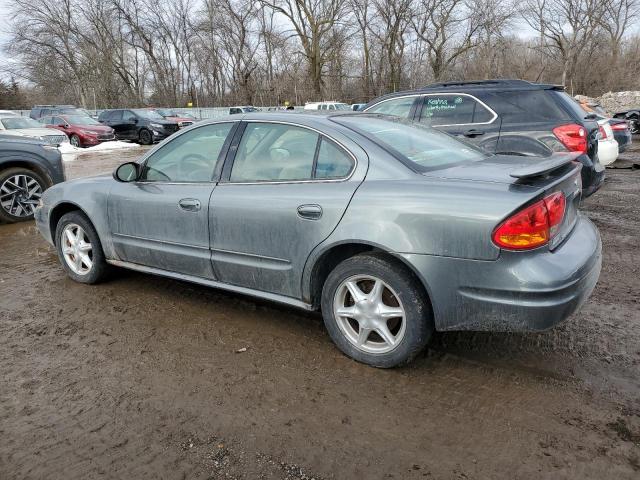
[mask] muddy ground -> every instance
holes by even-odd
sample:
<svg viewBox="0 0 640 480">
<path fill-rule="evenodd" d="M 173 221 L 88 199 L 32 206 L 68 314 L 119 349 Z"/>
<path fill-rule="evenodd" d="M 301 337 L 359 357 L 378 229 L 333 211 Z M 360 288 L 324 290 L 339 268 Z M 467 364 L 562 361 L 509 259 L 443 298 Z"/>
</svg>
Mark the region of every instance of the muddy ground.
<svg viewBox="0 0 640 480">
<path fill-rule="evenodd" d="M 52 249 L 41 239 L 32 223 L 0 226 L 0 479 L 227 479 L 489 479 L 640 479 L 640 172 L 622 160 L 609 172 L 605 187 L 584 203 L 584 209 L 602 231 L 605 263 L 600 280 L 590 301 L 563 326 L 542 334 L 438 334 L 429 349 L 407 368 L 383 371 L 355 363 L 338 352 L 323 329 L 320 316 L 176 281 L 121 270 L 110 282 L 93 287 L 74 283 L 65 276 Z M 65 164 L 70 177 L 111 171 L 115 164 L 141 154 L 141 150 L 80 157 Z M 640 149 L 633 151 L 622 157 L 640 162 Z"/>
</svg>

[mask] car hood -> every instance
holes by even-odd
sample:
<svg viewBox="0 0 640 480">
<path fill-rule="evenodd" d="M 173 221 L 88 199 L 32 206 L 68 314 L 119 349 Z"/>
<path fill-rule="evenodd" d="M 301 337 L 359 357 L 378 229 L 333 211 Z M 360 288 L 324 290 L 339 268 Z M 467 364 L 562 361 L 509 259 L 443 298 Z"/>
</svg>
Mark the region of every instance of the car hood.
<svg viewBox="0 0 640 480">
<path fill-rule="evenodd" d="M 513 184 L 519 181 L 518 172 L 539 167 L 546 165 L 552 165 L 557 160 L 561 165 L 563 160 L 567 162 L 575 158 L 576 154 L 559 154 L 551 157 L 540 157 L 509 155 L 492 155 L 482 160 L 454 166 L 447 168 L 425 172 L 422 174 L 427 177 L 474 181 L 479 181 L 496 183 Z"/>
<path fill-rule="evenodd" d="M 97 134 L 111 133 L 114 130 L 110 127 L 101 125 L 93 125 L 89 126 L 83 125 L 72 125 L 72 128 L 83 131 L 88 132 L 93 132 Z"/>
<path fill-rule="evenodd" d="M 36 127 L 32 128 L 20 129 L 15 129 L 5 130 L 9 135 L 13 135 L 30 137 L 53 136 L 59 136 L 64 133 L 59 132 L 59 131 L 43 127 L 41 128 Z"/>
</svg>

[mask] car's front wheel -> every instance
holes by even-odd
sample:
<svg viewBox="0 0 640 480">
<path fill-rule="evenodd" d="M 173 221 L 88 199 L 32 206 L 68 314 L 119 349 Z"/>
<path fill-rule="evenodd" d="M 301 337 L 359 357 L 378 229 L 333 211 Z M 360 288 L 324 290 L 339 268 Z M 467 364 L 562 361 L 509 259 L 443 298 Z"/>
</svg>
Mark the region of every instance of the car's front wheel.
<svg viewBox="0 0 640 480">
<path fill-rule="evenodd" d="M 72 211 L 62 216 L 56 227 L 56 247 L 60 261 L 67 274 L 76 282 L 91 284 L 104 280 L 108 275 L 110 267 L 106 261 L 99 238 L 95 229 L 87 217 L 79 211 Z"/>
<path fill-rule="evenodd" d="M 380 255 L 362 254 L 343 261 L 329 274 L 322 291 L 322 310 L 325 325 L 334 343 L 347 355 L 358 361 L 377 367 L 388 368 L 407 363 L 425 347 L 433 332 L 433 324 L 430 306 L 421 286 L 405 267 Z"/>
<path fill-rule="evenodd" d="M 81 148 L 82 146 L 82 144 L 79 136 L 75 134 L 74 134 L 70 137 L 70 141 L 71 145 L 77 148 Z"/>
<path fill-rule="evenodd" d="M 149 145 L 153 144 L 153 137 L 152 133 L 148 130 L 146 129 L 142 129 L 139 134 L 139 143 L 143 145 Z"/>
<path fill-rule="evenodd" d="M 31 170 L 23 168 L 9 168 L 0 172 L 0 220 L 9 223 L 28 220 L 33 218 L 34 211 L 42 195 L 48 184 L 40 175 Z"/>
</svg>

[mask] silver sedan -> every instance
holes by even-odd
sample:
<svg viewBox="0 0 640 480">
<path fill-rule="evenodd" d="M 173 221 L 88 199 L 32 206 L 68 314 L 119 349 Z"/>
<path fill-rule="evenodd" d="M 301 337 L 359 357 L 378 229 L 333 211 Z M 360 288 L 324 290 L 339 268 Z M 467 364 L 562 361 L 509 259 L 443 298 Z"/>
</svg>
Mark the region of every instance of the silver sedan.
<svg viewBox="0 0 640 480">
<path fill-rule="evenodd" d="M 426 345 L 434 331 L 463 330 L 524 331 L 550 328 L 565 319 L 585 301 L 597 282 L 601 265 L 601 241 L 596 227 L 577 211 L 581 197 L 580 168 L 571 155 L 540 158 L 489 155 L 436 130 L 379 115 L 342 114 L 325 117 L 303 114 L 267 113 L 238 116 L 196 124 L 156 147 L 138 162 L 122 164 L 111 176 L 88 178 L 58 184 L 45 192 L 35 215 L 41 234 L 57 249 L 62 266 L 73 280 L 93 284 L 105 279 L 114 265 L 268 299 L 311 310 L 321 310 L 327 330 L 338 347 L 354 359 L 379 367 L 391 367 L 408 362 Z"/>
</svg>

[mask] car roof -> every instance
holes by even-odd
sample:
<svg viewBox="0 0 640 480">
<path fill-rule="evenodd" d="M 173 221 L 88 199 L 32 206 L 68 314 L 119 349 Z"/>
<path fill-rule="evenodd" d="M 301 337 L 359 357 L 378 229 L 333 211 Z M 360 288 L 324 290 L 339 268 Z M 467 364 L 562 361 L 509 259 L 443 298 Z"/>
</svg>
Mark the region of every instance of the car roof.
<svg viewBox="0 0 640 480">
<path fill-rule="evenodd" d="M 552 84 L 537 83 L 524 80 L 512 79 L 488 79 L 490 80 L 467 81 L 454 81 L 434 83 L 429 85 L 412 90 L 400 91 L 378 97 L 368 103 L 370 104 L 377 103 L 382 100 L 397 97 L 430 93 L 445 93 L 448 91 L 454 93 L 492 91 L 522 91 L 545 90 L 564 90 L 563 86 Z"/>
</svg>

